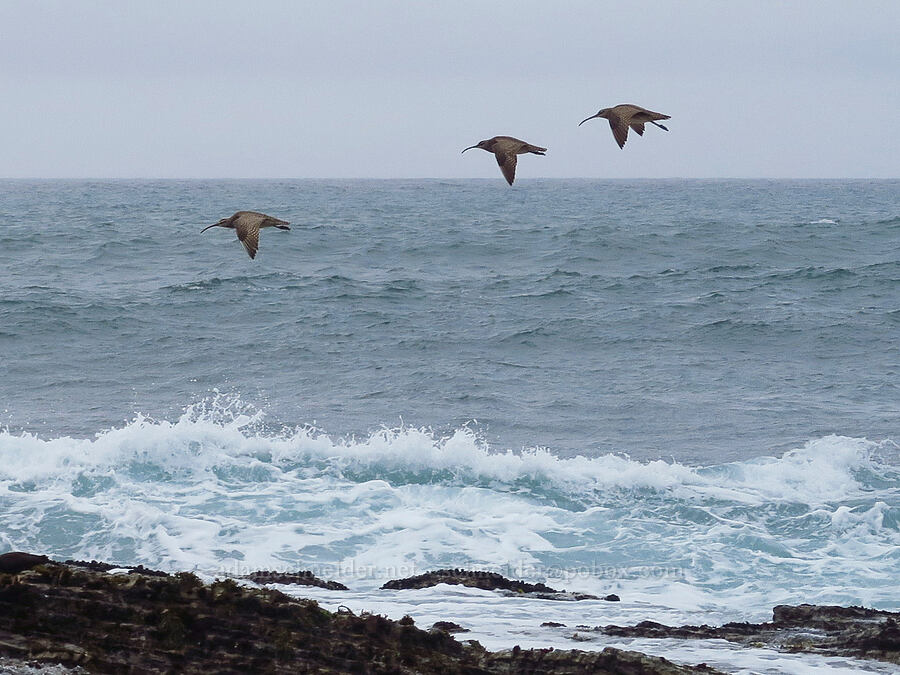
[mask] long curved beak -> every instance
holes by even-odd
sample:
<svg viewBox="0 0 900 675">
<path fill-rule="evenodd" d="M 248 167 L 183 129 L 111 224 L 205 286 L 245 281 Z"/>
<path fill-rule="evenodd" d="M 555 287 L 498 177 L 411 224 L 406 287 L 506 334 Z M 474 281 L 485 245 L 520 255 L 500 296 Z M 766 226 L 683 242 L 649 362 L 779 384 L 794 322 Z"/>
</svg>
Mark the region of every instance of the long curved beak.
<svg viewBox="0 0 900 675">
<path fill-rule="evenodd" d="M 580 126 L 585 122 L 591 119 L 593 119 L 600 116 L 597 114 L 595 114 L 581 121 L 578 126 Z"/>
<path fill-rule="evenodd" d="M 209 229 L 213 227 L 215 227 L 219 224 L 213 224 L 211 225 L 206 227 L 201 230 L 200 233 L 202 233 Z"/>
<path fill-rule="evenodd" d="M 478 145 L 473 145 L 461 151 L 461 154 L 468 150 L 469 149 L 473 149 L 478 147 Z"/>
</svg>

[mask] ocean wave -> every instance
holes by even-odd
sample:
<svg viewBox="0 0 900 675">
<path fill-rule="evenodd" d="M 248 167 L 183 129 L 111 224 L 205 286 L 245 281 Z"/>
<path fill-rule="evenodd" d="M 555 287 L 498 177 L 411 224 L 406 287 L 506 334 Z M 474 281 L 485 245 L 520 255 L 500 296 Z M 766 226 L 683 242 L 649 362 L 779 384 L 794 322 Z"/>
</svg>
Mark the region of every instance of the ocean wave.
<svg viewBox="0 0 900 675">
<path fill-rule="evenodd" d="M 612 490 L 691 491 L 698 495 L 720 497 L 747 504 L 786 499 L 812 504 L 844 498 L 887 481 L 898 488 L 898 470 L 890 464 L 899 457 L 894 442 L 835 436 L 821 437 L 782 455 L 709 466 L 690 466 L 674 461 L 636 461 L 623 454 L 562 458 L 542 447 L 514 451 L 496 451 L 468 426 L 447 435 L 436 435 L 433 431 L 411 427 L 383 428 L 364 438 L 337 438 L 311 426 L 267 430 L 264 413 L 230 396 L 218 396 L 188 407 L 175 423 L 138 415 L 126 425 L 99 432 L 91 439 L 60 437 L 46 439 L 27 433 L 0 432 L 0 480 L 16 482 L 61 481 L 85 471 L 100 472 L 140 463 L 153 466 L 165 473 L 203 473 L 230 463 L 259 462 L 280 470 L 314 467 L 345 477 L 366 475 L 362 480 L 385 479 L 402 483 L 491 486 L 495 489 L 520 487 L 523 483 L 598 498 Z"/>
<path fill-rule="evenodd" d="M 630 579 L 657 568 L 712 593 L 741 593 L 755 602 L 764 594 L 776 603 L 798 594 L 800 600 L 846 600 L 847 587 L 873 601 L 890 596 L 900 561 L 895 554 L 900 541 L 900 453 L 894 442 L 835 436 L 820 437 L 784 454 L 702 467 L 671 461 L 636 461 L 624 455 L 559 457 L 546 448 L 498 452 L 467 426 L 445 435 L 412 427 L 385 428 L 359 438 L 338 438 L 313 427 L 271 428 L 262 412 L 225 395 L 191 406 L 175 422 L 139 417 L 85 440 L 0 431 L 0 549 L 26 549 L 61 557 L 98 558 L 125 564 L 141 563 L 174 570 L 345 568 L 361 569 L 372 584 L 399 568 L 416 571 L 445 566 L 516 567 L 525 578 L 545 579 L 550 572 L 575 575 L 586 592 L 608 590 L 610 574 Z"/>
</svg>

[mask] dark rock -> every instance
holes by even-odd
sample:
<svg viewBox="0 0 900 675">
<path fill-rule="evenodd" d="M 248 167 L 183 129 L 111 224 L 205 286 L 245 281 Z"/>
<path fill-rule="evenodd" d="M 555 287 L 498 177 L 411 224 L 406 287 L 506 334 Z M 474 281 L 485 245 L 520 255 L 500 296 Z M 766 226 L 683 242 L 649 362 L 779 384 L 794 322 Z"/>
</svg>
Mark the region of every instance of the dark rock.
<svg viewBox="0 0 900 675">
<path fill-rule="evenodd" d="M 96 561 L 97 560 L 85 561 L 74 560 L 68 559 L 64 564 L 71 566 L 76 566 L 95 571 L 105 572 L 114 569 L 118 569 L 122 566 L 113 565 L 108 563 Z"/>
<path fill-rule="evenodd" d="M 497 573 L 481 571 L 473 571 L 457 569 L 442 569 L 403 579 L 387 581 L 381 588 L 391 590 L 418 589 L 431 587 L 441 583 L 461 585 L 488 590 L 505 590 L 517 593 L 561 593 L 541 583 L 533 584 L 508 579 Z"/>
<path fill-rule="evenodd" d="M 871 620 L 880 620 L 888 617 L 897 616 L 897 613 L 871 609 L 855 606 L 846 607 L 836 606 L 824 606 L 804 604 L 795 606 L 783 605 L 776 606 L 773 610 L 773 623 L 777 625 L 836 626 L 841 624 Z"/>
<path fill-rule="evenodd" d="M 542 622 L 541 627 L 565 627 L 565 624 L 557 622 L 550 621 L 546 622 Z"/>
<path fill-rule="evenodd" d="M 332 581 L 326 581 L 318 578 L 309 571 L 299 571 L 295 573 L 281 573 L 270 571 L 257 571 L 241 577 L 262 585 L 275 583 L 321 587 L 330 590 L 349 590 L 346 586 L 338 582 Z"/>
<path fill-rule="evenodd" d="M 108 563 L 92 560 L 88 562 L 86 561 L 66 560 L 64 564 L 70 566 L 85 568 L 94 571 L 107 572 L 111 570 L 127 569 L 129 573 L 135 573 L 147 576 L 156 576 L 163 577 L 170 576 L 166 572 L 147 568 L 142 565 L 134 566 L 115 565 Z"/>
<path fill-rule="evenodd" d="M 874 659 L 900 664 L 900 613 L 856 607 L 845 607 L 806 605 L 792 606 L 782 605 L 773 609 L 773 622 L 756 624 L 741 622 L 726 623 L 719 627 L 689 625 L 672 627 L 650 621 L 641 622 L 631 627 L 611 626 L 598 627 L 593 630 L 621 637 L 704 639 L 722 639 L 746 645 L 765 645 L 775 649 L 806 652 L 845 657 Z"/>
<path fill-rule="evenodd" d="M 638 652 L 621 650 L 609 647 L 601 651 L 589 651 L 542 649 L 523 650 L 519 649 L 507 650 L 487 655 L 483 662 L 487 672 L 504 673 L 530 673 L 539 674 L 562 673 L 580 673 L 596 675 L 684 675 L 690 673 L 704 673 L 713 674 L 721 672 L 702 664 L 698 666 L 684 666 L 673 663 L 664 658 L 648 656 Z"/>
<path fill-rule="evenodd" d="M 0 555 L 0 572 L 14 574 L 31 569 L 39 565 L 48 563 L 50 560 L 46 555 L 38 555 L 21 552 L 9 552 L 4 554 Z"/>
<path fill-rule="evenodd" d="M 616 602 L 620 601 L 620 597 L 618 595 L 614 594 L 609 594 L 603 598 L 603 600 L 608 601 Z"/>
<path fill-rule="evenodd" d="M 403 579 L 387 581 L 381 588 L 387 590 L 398 590 L 427 588 L 442 583 L 460 585 L 494 591 L 510 597 L 518 597 L 525 596 L 537 599 L 564 601 L 597 600 L 598 596 L 582 593 L 572 593 L 551 588 L 542 583 L 532 584 L 525 582 L 508 579 L 497 573 L 456 569 L 443 569 Z"/>
<path fill-rule="evenodd" d="M 600 600 L 599 596 L 581 593 L 573 593 L 562 591 L 549 593 L 545 592 L 518 592 L 506 590 L 497 590 L 498 593 L 507 597 L 527 597 L 535 599 L 558 601 Z"/>
<path fill-rule="evenodd" d="M 443 675 L 574 673 L 665 675 L 711 672 L 704 667 L 677 666 L 663 659 L 606 648 L 602 653 L 559 650 L 514 650 L 490 653 L 476 642 L 459 643 L 444 630 L 424 631 L 416 628 L 410 616 L 395 622 L 375 614 L 325 611 L 314 601 L 292 598 L 272 589 L 241 586 L 231 579 L 204 585 L 194 574 L 148 575 L 135 571 L 126 575 L 110 575 L 94 566 L 56 564 L 39 565 L 15 574 L 0 574 L 0 655 L 26 662 L 59 663 L 68 667 L 82 666 L 90 672 L 175 672 L 189 674 L 269 672 L 274 673 L 433 673 Z"/>
<path fill-rule="evenodd" d="M 439 621 L 432 624 L 431 630 L 440 630 L 449 633 L 455 633 L 470 632 L 469 629 L 463 627 L 453 622 L 447 621 Z"/>
</svg>

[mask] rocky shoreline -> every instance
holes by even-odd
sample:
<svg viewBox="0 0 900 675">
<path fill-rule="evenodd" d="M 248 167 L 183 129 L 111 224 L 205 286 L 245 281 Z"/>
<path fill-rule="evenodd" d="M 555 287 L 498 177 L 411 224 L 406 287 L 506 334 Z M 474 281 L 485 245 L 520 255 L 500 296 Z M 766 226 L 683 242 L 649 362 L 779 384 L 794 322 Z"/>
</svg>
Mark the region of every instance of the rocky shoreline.
<svg viewBox="0 0 900 675">
<path fill-rule="evenodd" d="M 440 621 L 428 630 L 419 629 L 409 616 L 397 622 L 375 614 L 326 611 L 313 600 L 297 599 L 273 589 L 240 584 L 230 578 L 206 584 L 191 573 L 168 574 L 139 567 L 124 568 L 96 562 L 58 561 L 23 553 L 0 554 L 0 657 L 24 664 L 58 664 L 84 672 L 181 673 L 270 672 L 373 673 L 578 673 L 664 675 L 719 672 L 703 664 L 679 665 L 662 658 L 608 647 L 601 651 L 517 648 L 490 653 L 475 641 L 459 640 L 450 633 L 465 633 L 465 627 Z M 669 627 L 647 621 L 633 626 L 577 626 L 578 635 L 603 634 L 626 637 L 728 640 L 743 645 L 877 660 L 900 664 L 900 614 L 859 608 L 806 606 L 776 606 L 772 623 Z M 563 592 L 538 585 L 526 585 L 489 573 L 441 569 L 433 574 L 392 582 L 397 588 L 433 583 L 468 583 L 505 593 L 532 594 L 558 600 Z M 301 583 L 339 590 L 337 583 L 318 580 L 309 573 L 279 574 L 260 572 L 247 577 L 258 583 Z"/>
</svg>

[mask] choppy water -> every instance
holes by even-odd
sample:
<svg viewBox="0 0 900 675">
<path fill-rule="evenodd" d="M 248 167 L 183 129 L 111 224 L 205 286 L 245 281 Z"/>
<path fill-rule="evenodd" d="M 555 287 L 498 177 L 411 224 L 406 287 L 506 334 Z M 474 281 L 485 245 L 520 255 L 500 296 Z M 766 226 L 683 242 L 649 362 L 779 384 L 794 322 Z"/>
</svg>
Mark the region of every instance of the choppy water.
<svg viewBox="0 0 900 675">
<path fill-rule="evenodd" d="M 900 395 L 900 181 L 523 181 L 511 190 L 499 181 L 0 182 L 0 525 L 0 548 L 216 574 L 302 567 L 346 583 L 355 595 L 321 599 L 425 618 L 457 606 L 489 647 L 516 644 L 588 647 L 536 627 L 552 612 L 572 613 L 566 624 L 762 620 L 780 602 L 824 602 L 900 609 Z M 623 603 L 572 604 L 538 613 L 453 589 L 388 596 L 376 589 L 384 580 L 445 566 L 478 567 L 577 591 L 621 594 Z M 261 210 L 291 221 L 292 232 L 265 230 L 253 262 L 228 230 L 198 230 L 241 207 Z M 787 671 L 861 666 L 799 659 Z M 738 672 L 766 672 L 758 663 L 719 655 Z M 714 662 L 699 646 L 682 657 Z"/>
</svg>

